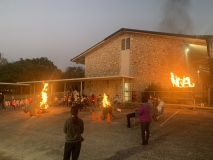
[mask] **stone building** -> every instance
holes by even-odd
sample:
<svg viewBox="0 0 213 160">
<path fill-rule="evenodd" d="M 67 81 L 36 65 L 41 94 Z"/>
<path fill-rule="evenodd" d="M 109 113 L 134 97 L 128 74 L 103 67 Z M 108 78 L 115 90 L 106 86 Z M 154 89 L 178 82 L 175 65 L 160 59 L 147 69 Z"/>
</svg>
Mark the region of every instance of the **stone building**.
<svg viewBox="0 0 213 160">
<path fill-rule="evenodd" d="M 213 36 L 206 36 L 196 35 L 196 36 L 147 31 L 131 29 L 126 29 L 122 28 L 105 39 L 72 59 L 70 61 L 85 65 L 85 79 L 89 77 L 90 81 L 84 81 L 84 94 L 89 95 L 93 94 L 98 95 L 108 94 L 112 99 L 116 94 L 120 96 L 122 101 L 130 101 L 131 99 L 132 91 L 137 91 L 140 97 L 140 93 L 152 83 L 157 84 L 164 88 L 172 87 L 171 78 L 171 72 L 180 77 L 189 76 L 192 82 L 197 83 L 197 77 L 198 73 L 202 73 L 209 74 L 209 59 L 213 57 L 212 48 L 213 40 Z"/>
</svg>

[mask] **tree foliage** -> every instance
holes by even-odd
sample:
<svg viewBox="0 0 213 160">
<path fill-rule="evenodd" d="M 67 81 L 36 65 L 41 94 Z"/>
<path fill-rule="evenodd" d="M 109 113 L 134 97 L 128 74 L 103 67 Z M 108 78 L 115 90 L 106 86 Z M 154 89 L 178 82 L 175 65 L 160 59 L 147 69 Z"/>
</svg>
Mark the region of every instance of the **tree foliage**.
<svg viewBox="0 0 213 160">
<path fill-rule="evenodd" d="M 10 63 L 5 64 L 0 67 L 0 76 L 1 74 L 0 81 L 3 82 L 8 82 L 13 83 L 17 82 L 30 81 L 37 81 L 53 79 L 57 79 L 61 78 L 62 73 L 53 63 L 45 57 L 41 57 L 43 58 L 28 59 L 24 60 L 22 58 L 18 61 Z"/>
<path fill-rule="evenodd" d="M 0 62 L 0 66 L 7 64 L 8 64 L 8 60 L 5 58 L 1 57 Z M 0 54 L 1 54 L 1 53 L 0 52 Z"/>
<path fill-rule="evenodd" d="M 62 77 L 63 79 L 72 78 L 84 78 L 84 72 L 85 74 L 83 67 L 67 67 L 66 71 L 63 73 Z"/>
<path fill-rule="evenodd" d="M 62 79 L 80 78 L 84 78 L 84 74 L 85 72 L 83 67 L 67 67 L 65 72 L 62 75 Z M 67 89 L 65 90 L 71 90 L 69 89 L 73 90 L 71 89 L 75 90 L 74 89 L 78 90 L 79 87 L 80 89 L 80 82 L 67 82 Z M 58 85 L 58 89 L 61 90 L 62 90 L 63 86 L 62 84 L 60 85 Z"/>
</svg>

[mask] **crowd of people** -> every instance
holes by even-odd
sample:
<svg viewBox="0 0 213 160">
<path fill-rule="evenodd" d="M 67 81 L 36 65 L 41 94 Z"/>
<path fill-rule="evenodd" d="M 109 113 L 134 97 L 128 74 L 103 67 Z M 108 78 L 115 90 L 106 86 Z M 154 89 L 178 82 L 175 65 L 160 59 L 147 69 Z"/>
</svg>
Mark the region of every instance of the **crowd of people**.
<svg viewBox="0 0 213 160">
<path fill-rule="evenodd" d="M 30 113 L 30 117 L 33 117 L 34 113 L 38 111 L 39 109 L 40 111 L 40 99 L 34 99 L 26 97 L 27 98 L 19 100 L 14 98 L 14 96 L 12 96 L 12 100 L 5 100 L 4 94 L 0 93 L 0 103 L 3 109 L 6 109 L 10 107 L 11 108 L 14 110 L 18 109 L 22 109 L 25 113 Z"/>
<path fill-rule="evenodd" d="M 85 110 L 87 109 L 85 108 L 89 106 L 89 98 L 85 95 L 80 96 L 79 94 L 73 95 L 72 94 L 68 92 L 68 94 L 63 97 L 62 104 L 64 106 L 72 106 L 76 105 L 77 107 L 80 111 Z"/>
<path fill-rule="evenodd" d="M 64 97 L 62 99 L 62 106 L 76 106 L 80 112 L 81 111 L 86 110 L 86 108 L 89 108 L 90 112 L 94 112 L 102 110 L 103 102 L 103 96 L 99 94 L 100 95 L 96 96 L 93 94 L 89 95 L 91 96 L 84 95 L 80 96 L 79 92 L 77 90 L 74 95 L 73 92 L 68 92 L 66 96 L 65 94 Z M 119 103 L 120 103 L 120 99 L 118 95 L 116 95 L 114 99 L 110 101 L 112 101 L 110 105 L 114 110 L 116 110 Z"/>
<path fill-rule="evenodd" d="M 28 106 L 29 104 L 32 100 L 31 98 L 27 98 L 23 100 L 14 99 L 14 96 L 12 100 L 6 100 L 5 101 L 4 96 L 1 92 L 0 94 L 0 103 L 3 109 L 7 109 L 7 107 L 12 107 L 12 109 L 22 109 L 26 108 L 27 104 Z"/>
</svg>

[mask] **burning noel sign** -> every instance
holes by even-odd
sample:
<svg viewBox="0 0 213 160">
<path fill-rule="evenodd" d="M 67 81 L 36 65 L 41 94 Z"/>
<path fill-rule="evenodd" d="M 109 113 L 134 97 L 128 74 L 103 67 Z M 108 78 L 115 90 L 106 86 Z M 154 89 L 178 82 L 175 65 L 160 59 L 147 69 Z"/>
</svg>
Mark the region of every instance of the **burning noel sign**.
<svg viewBox="0 0 213 160">
<path fill-rule="evenodd" d="M 173 88 L 175 86 L 180 88 L 184 88 L 193 87 L 196 85 L 193 83 L 191 83 L 190 78 L 191 77 L 187 77 L 183 76 L 183 78 L 182 78 L 175 76 L 172 72 L 171 75 L 171 81 L 173 85 Z"/>
</svg>

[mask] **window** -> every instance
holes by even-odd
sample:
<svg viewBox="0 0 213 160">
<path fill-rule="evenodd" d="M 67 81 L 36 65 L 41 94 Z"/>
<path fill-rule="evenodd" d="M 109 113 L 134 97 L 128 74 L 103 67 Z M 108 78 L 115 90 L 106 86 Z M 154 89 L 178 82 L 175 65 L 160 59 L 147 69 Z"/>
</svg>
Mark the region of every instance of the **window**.
<svg viewBox="0 0 213 160">
<path fill-rule="evenodd" d="M 122 39 L 121 42 L 121 50 L 125 50 L 125 39 Z"/>
<path fill-rule="evenodd" d="M 130 38 L 127 38 L 126 41 L 126 49 L 130 49 Z"/>
<path fill-rule="evenodd" d="M 124 91 L 124 101 L 131 101 L 131 95 L 130 92 L 131 94 L 130 89 L 130 83 L 124 83 L 125 90 Z"/>
<path fill-rule="evenodd" d="M 122 39 L 121 42 L 121 50 L 130 49 L 130 38 L 125 38 L 127 39 Z"/>
</svg>

